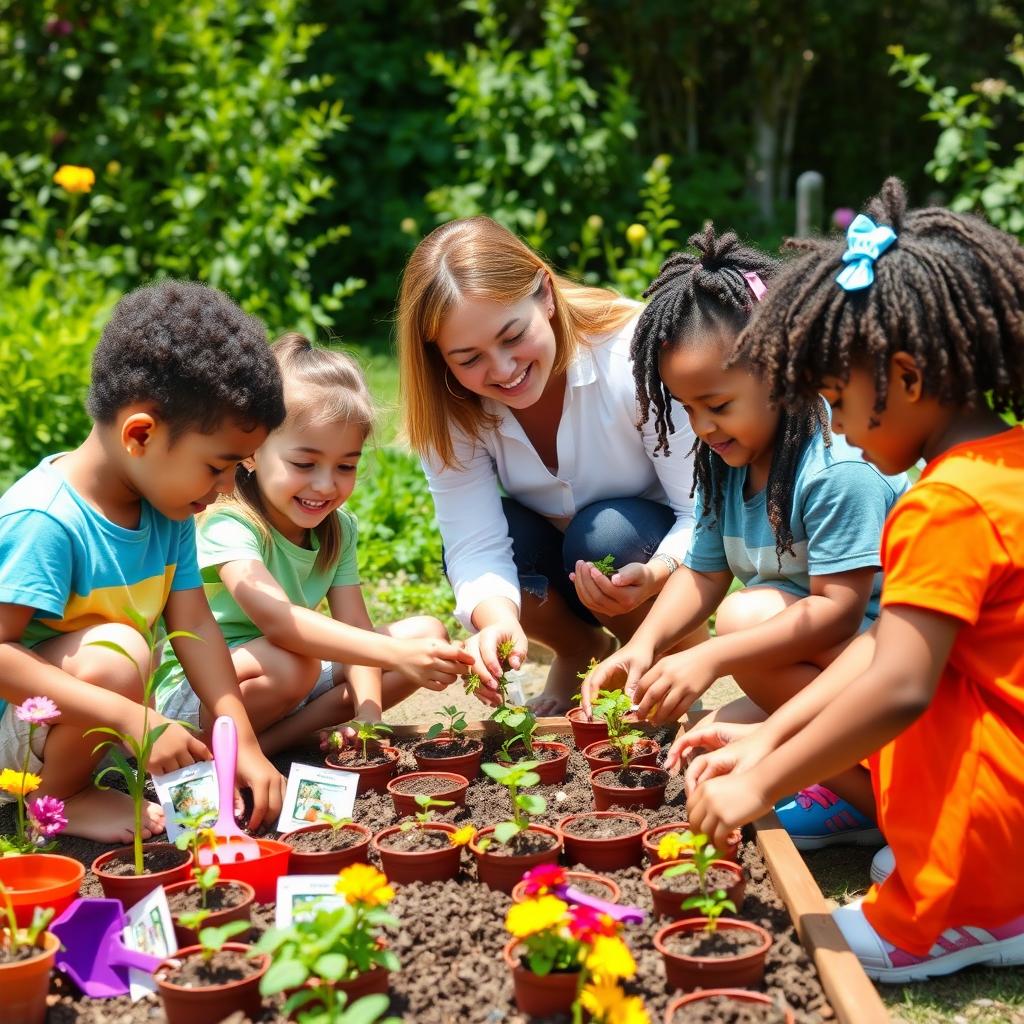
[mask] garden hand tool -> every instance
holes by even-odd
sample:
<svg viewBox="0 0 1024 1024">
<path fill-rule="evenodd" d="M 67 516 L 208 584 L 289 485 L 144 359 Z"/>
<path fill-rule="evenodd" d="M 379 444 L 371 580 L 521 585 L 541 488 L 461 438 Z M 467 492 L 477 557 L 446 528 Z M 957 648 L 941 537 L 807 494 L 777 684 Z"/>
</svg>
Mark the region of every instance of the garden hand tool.
<svg viewBox="0 0 1024 1024">
<path fill-rule="evenodd" d="M 260 848 L 256 842 L 239 829 L 234 819 L 234 789 L 237 753 L 237 731 L 234 721 L 228 716 L 219 716 L 214 723 L 212 734 L 212 746 L 218 784 L 218 817 L 212 828 L 217 843 L 201 846 L 198 852 L 199 866 L 204 868 L 216 863 L 227 863 L 260 859 Z"/>
<path fill-rule="evenodd" d="M 565 901 L 588 907 L 600 913 L 605 914 L 617 921 L 624 923 L 638 924 L 643 923 L 646 917 L 646 913 L 642 908 L 618 905 L 588 894 L 566 883 L 552 886 L 552 892 Z"/>
</svg>

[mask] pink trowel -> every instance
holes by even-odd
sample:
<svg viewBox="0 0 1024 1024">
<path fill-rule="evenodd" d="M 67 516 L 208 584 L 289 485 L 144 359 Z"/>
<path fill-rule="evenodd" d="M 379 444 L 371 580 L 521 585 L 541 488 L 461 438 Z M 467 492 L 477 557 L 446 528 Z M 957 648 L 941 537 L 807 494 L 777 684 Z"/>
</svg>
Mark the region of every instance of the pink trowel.
<svg viewBox="0 0 1024 1024">
<path fill-rule="evenodd" d="M 599 913 L 606 914 L 614 920 L 624 923 L 637 924 L 643 923 L 646 918 L 646 912 L 642 909 L 637 907 L 615 904 L 586 893 L 581 890 L 566 883 L 553 885 L 551 891 L 560 898 L 570 903 L 588 907 Z"/>
<path fill-rule="evenodd" d="M 199 866 L 208 867 L 215 863 L 228 863 L 260 859 L 260 849 L 258 844 L 237 827 L 234 817 L 234 791 L 237 755 L 237 732 L 234 720 L 227 716 L 219 716 L 215 721 L 212 732 L 212 745 L 218 785 L 218 816 L 212 828 L 217 842 L 213 845 L 202 845 L 198 852 Z"/>
</svg>

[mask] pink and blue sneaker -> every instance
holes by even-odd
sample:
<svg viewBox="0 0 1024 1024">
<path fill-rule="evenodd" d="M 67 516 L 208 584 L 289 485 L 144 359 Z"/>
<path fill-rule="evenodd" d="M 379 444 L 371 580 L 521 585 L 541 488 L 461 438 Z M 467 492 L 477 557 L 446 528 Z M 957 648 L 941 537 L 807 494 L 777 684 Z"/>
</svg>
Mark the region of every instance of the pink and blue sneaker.
<svg viewBox="0 0 1024 1024">
<path fill-rule="evenodd" d="M 774 809 L 797 849 L 807 851 L 839 844 L 871 846 L 881 846 L 884 842 L 881 832 L 872 821 L 860 813 L 850 804 L 822 785 L 813 785 L 802 790 L 793 797 L 779 802 Z"/>
</svg>

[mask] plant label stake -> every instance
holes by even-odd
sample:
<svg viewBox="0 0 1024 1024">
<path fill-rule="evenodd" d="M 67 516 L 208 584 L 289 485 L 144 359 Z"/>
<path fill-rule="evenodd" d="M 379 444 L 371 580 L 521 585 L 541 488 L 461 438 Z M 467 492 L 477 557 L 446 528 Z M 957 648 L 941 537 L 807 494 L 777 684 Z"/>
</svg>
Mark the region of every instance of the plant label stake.
<svg viewBox="0 0 1024 1024">
<path fill-rule="evenodd" d="M 219 716 L 214 723 L 212 734 L 212 744 L 218 784 L 218 816 L 213 828 L 217 841 L 215 846 L 205 845 L 198 850 L 200 867 L 207 867 L 215 863 L 230 863 L 260 859 L 260 849 L 258 844 L 239 829 L 234 819 L 234 788 L 237 752 L 237 731 L 234 721 L 228 716 Z"/>
</svg>

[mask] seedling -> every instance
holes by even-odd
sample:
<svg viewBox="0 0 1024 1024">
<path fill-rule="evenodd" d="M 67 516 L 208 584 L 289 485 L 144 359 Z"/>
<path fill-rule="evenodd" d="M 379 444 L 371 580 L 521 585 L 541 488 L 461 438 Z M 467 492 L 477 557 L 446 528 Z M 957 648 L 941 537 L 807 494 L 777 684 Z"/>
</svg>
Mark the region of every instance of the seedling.
<svg viewBox="0 0 1024 1024">
<path fill-rule="evenodd" d="M 404 822 L 399 826 L 402 831 L 409 831 L 415 828 L 424 826 L 433 820 L 433 808 L 445 808 L 454 806 L 454 801 L 436 799 L 424 794 L 416 794 L 414 798 L 420 812 L 415 815 L 415 821 Z"/>
<path fill-rule="evenodd" d="M 680 849 L 691 853 L 691 859 L 667 869 L 664 873 L 664 877 L 669 878 L 683 874 L 697 874 L 699 893 L 687 898 L 682 905 L 682 909 L 697 909 L 706 920 L 705 930 L 711 934 L 716 930 L 718 918 L 726 911 L 735 912 L 736 908 L 734 903 L 726 897 L 725 891 L 721 889 L 709 891 L 707 883 L 707 875 L 712 862 L 719 858 L 719 854 L 715 847 L 709 844 L 707 836 L 686 831 L 680 838 Z"/>
<path fill-rule="evenodd" d="M 632 709 L 631 699 L 621 690 L 605 691 L 601 690 L 593 706 L 594 717 L 604 719 L 608 728 L 608 740 L 618 753 L 623 769 L 629 766 L 634 745 L 644 735 L 625 721 L 626 717 Z"/>
<path fill-rule="evenodd" d="M 336 817 L 325 812 L 317 810 L 315 820 L 317 824 L 327 824 L 333 832 L 338 832 L 345 826 L 352 823 L 353 819 L 349 817 Z"/>
<path fill-rule="evenodd" d="M 12 953 L 22 948 L 29 949 L 36 947 L 40 933 L 45 931 L 55 912 L 53 908 L 43 909 L 37 906 L 34 911 L 31 923 L 27 928 L 18 928 L 13 903 L 9 890 L 0 881 L 0 896 L 3 900 L 3 908 L 6 919 L 6 925 L 0 929 L 0 947 Z"/>
<path fill-rule="evenodd" d="M 522 743 L 528 755 L 533 755 L 533 737 L 538 724 L 536 715 L 527 707 L 504 704 L 492 713 L 491 720 L 501 725 L 505 732 L 506 738 L 499 751 L 502 760 L 513 761 L 511 747 L 518 742 Z"/>
<path fill-rule="evenodd" d="M 511 668 L 509 661 L 515 646 L 513 639 L 507 639 L 500 642 L 497 646 L 497 656 L 503 671 L 497 680 L 498 690 L 502 704 L 506 703 L 508 682 L 504 674 Z M 463 682 L 463 688 L 465 693 L 470 696 L 475 695 L 482 685 L 482 681 L 478 673 L 472 672 L 466 675 Z"/>
<path fill-rule="evenodd" d="M 200 891 L 200 907 L 206 909 L 209 891 L 213 888 L 220 874 L 218 865 L 212 864 L 204 869 L 200 864 L 199 851 L 205 845 L 215 848 L 217 844 L 217 838 L 212 828 L 205 824 L 212 818 L 209 812 L 202 812 L 192 815 L 179 815 L 177 821 L 184 829 L 174 841 L 177 848 L 183 850 L 190 849 L 193 855 L 194 865 L 191 873 L 196 886 Z"/>
<path fill-rule="evenodd" d="M 527 760 L 508 766 L 493 763 L 483 764 L 482 771 L 495 781 L 508 788 L 512 809 L 513 820 L 499 823 L 494 828 L 492 835 L 494 839 L 502 845 L 506 845 L 517 835 L 528 828 L 530 824 L 530 817 L 543 814 L 547 807 L 546 800 L 540 796 L 519 792 L 521 788 L 536 786 L 540 781 L 540 777 L 535 770 L 539 762 Z M 479 845 L 481 849 L 485 849 L 489 843 L 486 836 Z"/>
<path fill-rule="evenodd" d="M 591 657 L 585 670 L 577 673 L 577 678 L 584 682 L 599 664 L 598 659 Z M 572 701 L 577 703 L 581 701 L 581 694 L 577 694 L 573 696 Z"/>
<path fill-rule="evenodd" d="M 593 562 L 594 567 L 606 577 L 611 578 L 617 572 L 617 568 L 614 563 L 614 556 L 609 553 L 601 559 Z"/>
<path fill-rule="evenodd" d="M 391 728 L 383 723 L 377 722 L 361 722 L 354 720 L 347 724 L 356 731 L 356 739 L 360 742 L 363 760 L 368 760 L 368 743 L 373 742 L 378 745 L 382 745 L 385 735 L 394 732 Z M 339 734 L 335 733 L 332 737 L 332 741 Z"/>
<path fill-rule="evenodd" d="M 457 735 L 467 728 L 465 713 L 452 704 L 443 708 L 437 713 L 441 721 L 434 723 L 429 729 L 426 735 L 427 740 L 433 740 L 443 735 L 447 735 L 452 740 L 456 739 Z M 479 676 L 477 680 L 479 685 Z"/>
<path fill-rule="evenodd" d="M 229 921 L 220 927 L 212 927 L 202 928 L 198 936 L 202 959 L 206 962 L 210 961 L 216 953 L 221 951 L 225 944 L 233 937 L 248 930 L 251 926 L 250 921 Z M 190 915 L 182 915 L 179 919 L 185 928 L 194 928 L 208 915 L 210 911 L 198 911 Z M 204 915 L 199 922 L 186 923 L 185 917 L 193 919 L 200 915 Z"/>
</svg>

